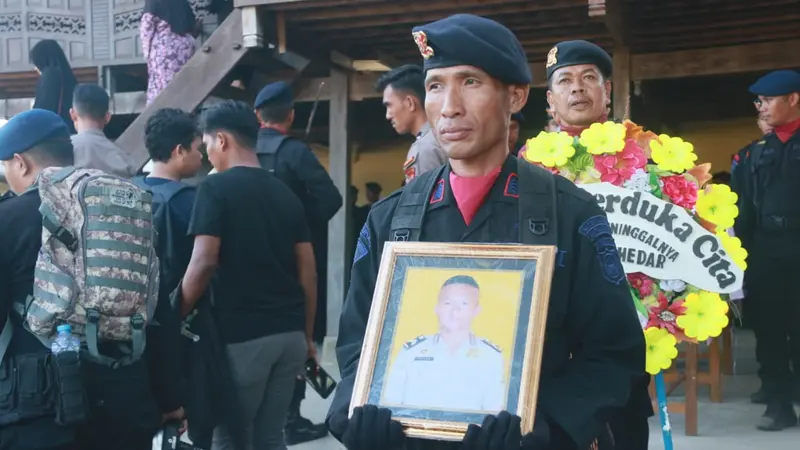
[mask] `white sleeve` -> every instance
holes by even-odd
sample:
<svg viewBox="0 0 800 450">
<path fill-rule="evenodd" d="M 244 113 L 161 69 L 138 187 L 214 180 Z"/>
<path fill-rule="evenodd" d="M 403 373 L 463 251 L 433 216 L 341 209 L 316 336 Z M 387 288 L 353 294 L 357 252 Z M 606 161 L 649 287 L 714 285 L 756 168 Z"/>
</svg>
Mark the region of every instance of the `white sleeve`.
<svg viewBox="0 0 800 450">
<path fill-rule="evenodd" d="M 486 367 L 486 386 L 483 390 L 484 395 L 483 398 L 482 407 L 485 411 L 498 412 L 505 410 L 507 394 L 506 390 L 504 358 L 502 353 L 493 353 Z"/>
<path fill-rule="evenodd" d="M 411 360 L 412 362 L 411 352 L 404 348 L 400 350 L 394 362 L 390 362 L 391 365 L 388 372 L 381 397 L 381 403 L 392 404 L 404 404 L 408 370 Z"/>
</svg>

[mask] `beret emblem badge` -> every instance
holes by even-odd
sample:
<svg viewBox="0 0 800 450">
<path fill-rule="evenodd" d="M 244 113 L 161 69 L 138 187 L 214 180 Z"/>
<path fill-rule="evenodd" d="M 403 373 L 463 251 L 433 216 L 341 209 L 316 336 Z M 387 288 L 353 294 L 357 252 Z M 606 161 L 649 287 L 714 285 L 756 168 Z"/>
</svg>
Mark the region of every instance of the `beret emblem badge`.
<svg viewBox="0 0 800 450">
<path fill-rule="evenodd" d="M 420 52 L 424 59 L 428 59 L 434 55 L 433 49 L 428 45 L 428 41 L 427 36 L 424 31 L 417 31 L 412 33 L 413 38 L 418 47 Z"/>
<path fill-rule="evenodd" d="M 557 64 L 557 56 L 558 48 L 554 46 L 548 53 L 547 58 L 546 64 L 546 68 L 549 68 L 554 65 Z"/>
</svg>

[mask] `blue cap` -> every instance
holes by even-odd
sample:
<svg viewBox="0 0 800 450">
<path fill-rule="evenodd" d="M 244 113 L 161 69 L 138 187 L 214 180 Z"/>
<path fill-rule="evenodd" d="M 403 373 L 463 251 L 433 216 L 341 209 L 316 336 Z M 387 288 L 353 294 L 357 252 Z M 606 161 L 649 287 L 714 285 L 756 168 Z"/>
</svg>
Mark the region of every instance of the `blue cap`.
<svg viewBox="0 0 800 450">
<path fill-rule="evenodd" d="M 16 154 L 23 153 L 44 140 L 58 137 L 69 138 L 70 134 L 65 122 L 60 116 L 48 110 L 40 109 L 33 109 L 16 115 L 9 120 L 0 130 L 0 161 L 9 160 Z"/>
<path fill-rule="evenodd" d="M 58 333 L 62 333 L 71 332 L 71 325 L 67 324 L 62 324 L 57 327 L 57 331 Z"/>
<path fill-rule="evenodd" d="M 507 84 L 531 84 L 532 77 L 526 55 L 519 41 L 509 29 L 497 22 L 486 18 L 469 14 L 456 14 L 441 20 L 413 28 L 412 35 L 424 60 L 423 68 L 426 72 L 431 69 L 451 67 L 464 65 L 477 67 L 496 79 Z"/>
<path fill-rule="evenodd" d="M 574 40 L 557 43 L 550 51 L 547 56 L 546 67 L 548 81 L 556 70 L 563 67 L 586 64 L 595 65 L 604 77 L 607 78 L 611 77 L 613 64 L 612 59 L 607 52 L 595 44 L 584 40 Z"/>
<path fill-rule="evenodd" d="M 255 109 L 258 109 L 264 106 L 268 103 L 289 104 L 293 103 L 293 96 L 291 88 L 288 84 L 282 81 L 269 84 L 263 88 L 257 95 L 254 105 Z"/>
<path fill-rule="evenodd" d="M 779 70 L 767 74 L 758 79 L 755 83 L 750 86 L 749 90 L 752 94 L 770 97 L 787 95 L 796 92 L 800 92 L 800 73 L 793 70 Z"/>
<path fill-rule="evenodd" d="M 520 123 L 524 123 L 525 119 L 525 118 L 522 112 L 516 112 L 518 113 L 513 113 L 511 116 L 511 120 Z"/>
</svg>

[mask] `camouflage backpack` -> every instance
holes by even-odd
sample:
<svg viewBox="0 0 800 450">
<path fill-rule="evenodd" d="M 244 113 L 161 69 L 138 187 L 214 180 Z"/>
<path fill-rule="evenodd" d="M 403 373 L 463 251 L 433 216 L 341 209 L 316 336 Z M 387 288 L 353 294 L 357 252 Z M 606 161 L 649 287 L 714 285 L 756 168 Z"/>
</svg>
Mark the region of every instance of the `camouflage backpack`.
<svg viewBox="0 0 800 450">
<path fill-rule="evenodd" d="M 69 323 L 75 335 L 84 337 L 89 359 L 108 364 L 127 364 L 140 359 L 145 347 L 144 327 L 154 311 L 158 296 L 159 262 L 155 252 L 156 236 L 152 225 L 151 196 L 130 181 L 96 170 L 68 167 L 46 169 L 39 175 L 38 186 L 41 199 L 40 211 L 43 217 L 42 243 L 35 269 L 34 290 L 25 307 L 26 326 L 45 343 L 51 340 L 58 324 Z M 106 341 L 132 343 L 130 347 L 118 346 L 128 354 L 123 359 L 115 359 L 100 354 L 97 343 Z"/>
</svg>

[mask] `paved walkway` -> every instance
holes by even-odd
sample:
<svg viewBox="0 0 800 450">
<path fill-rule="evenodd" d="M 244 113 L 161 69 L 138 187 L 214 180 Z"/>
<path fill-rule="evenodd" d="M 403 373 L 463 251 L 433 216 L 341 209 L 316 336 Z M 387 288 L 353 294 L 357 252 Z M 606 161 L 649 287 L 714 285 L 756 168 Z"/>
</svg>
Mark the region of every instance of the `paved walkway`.
<svg viewBox="0 0 800 450">
<path fill-rule="evenodd" d="M 699 406 L 699 437 L 688 437 L 684 435 L 684 416 L 675 414 L 672 419 L 674 450 L 800 450 L 800 427 L 778 433 L 767 433 L 756 430 L 754 426 L 755 421 L 763 412 L 763 407 L 749 403 L 748 396 L 758 388 L 758 381 L 753 374 L 755 366 L 752 356 L 753 343 L 751 335 L 746 332 L 739 332 L 736 339 L 737 371 L 738 375 L 727 377 L 724 384 L 724 402 L 719 404 L 710 403 L 706 392 L 700 391 L 701 402 Z M 309 390 L 307 397 L 302 406 L 304 415 L 317 423 L 323 421 L 330 402 L 321 399 L 313 392 Z M 335 439 L 329 437 L 325 439 L 290 447 L 291 450 L 338 450 L 343 448 Z M 651 422 L 650 450 L 660 450 L 664 448 L 657 416 Z M 332 361 L 327 360 L 322 364 L 333 374 L 337 373 Z"/>
</svg>

